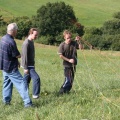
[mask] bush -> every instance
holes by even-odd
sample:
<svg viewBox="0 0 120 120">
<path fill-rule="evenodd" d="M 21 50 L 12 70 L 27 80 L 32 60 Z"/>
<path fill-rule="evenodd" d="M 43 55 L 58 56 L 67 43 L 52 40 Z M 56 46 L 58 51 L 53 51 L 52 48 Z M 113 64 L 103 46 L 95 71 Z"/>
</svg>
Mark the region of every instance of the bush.
<svg viewBox="0 0 120 120">
<path fill-rule="evenodd" d="M 120 51 L 120 34 L 113 36 L 112 37 L 112 42 L 111 49 L 115 50 L 116 51 Z"/>
<path fill-rule="evenodd" d="M 102 35 L 103 33 L 101 29 L 94 27 L 90 27 L 92 28 L 85 28 L 85 33 L 87 34 L 98 35 Z"/>
<path fill-rule="evenodd" d="M 120 20 L 118 19 L 113 19 L 115 20 L 111 20 L 107 21 L 104 23 L 102 28 L 100 29 L 102 30 L 104 34 L 108 34 L 112 35 L 119 34 L 120 32 Z"/>
<path fill-rule="evenodd" d="M 105 22 L 104 23 L 102 27 L 100 28 L 93 27 L 91 28 L 85 28 L 85 34 L 83 38 L 89 42 L 87 43 L 89 43 L 94 47 L 98 47 L 103 50 L 108 50 L 110 49 L 118 51 L 120 50 L 120 19 L 112 19 L 114 20 L 109 20 Z M 119 14 L 118 12 L 116 15 L 116 18 L 118 18 Z"/>
<path fill-rule="evenodd" d="M 5 33 L 6 35 L 6 26 L 7 24 L 2 17 L 2 15 L 0 15 L 0 34 L 2 37 Z"/>
<path fill-rule="evenodd" d="M 43 36 L 39 37 L 39 39 L 35 41 L 38 43 L 44 44 L 47 45 L 53 45 L 54 42 L 55 44 L 55 38 L 52 36 L 46 35 L 48 36 Z"/>
<path fill-rule="evenodd" d="M 120 12 L 116 12 L 118 13 L 114 13 L 113 17 L 119 19 L 120 19 Z"/>
</svg>

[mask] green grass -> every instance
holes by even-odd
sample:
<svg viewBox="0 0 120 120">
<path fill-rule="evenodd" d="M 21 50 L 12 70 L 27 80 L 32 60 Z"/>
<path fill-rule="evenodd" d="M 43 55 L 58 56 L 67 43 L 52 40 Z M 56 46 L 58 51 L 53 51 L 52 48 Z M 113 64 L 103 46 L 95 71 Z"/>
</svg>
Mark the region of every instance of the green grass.
<svg viewBox="0 0 120 120">
<path fill-rule="evenodd" d="M 79 22 L 85 26 L 89 27 L 94 26 L 98 27 L 102 26 L 103 23 L 107 20 L 112 19 L 113 13 L 118 12 L 120 9 L 120 0 L 68 0 L 64 0 L 65 3 L 70 5 L 72 6 L 74 11 L 75 11 L 76 16 L 79 20 Z M 1 13 L 4 17 L 4 18 L 8 19 L 14 16 L 14 17 L 19 16 L 27 16 L 31 17 L 31 16 L 36 14 L 37 9 L 41 7 L 40 6 L 44 5 L 49 2 L 59 2 L 63 0 L 50 0 L 52 1 L 46 0 L 1 0 L 0 3 L 0 15 Z"/>
<path fill-rule="evenodd" d="M 120 62 L 119 57 L 120 59 L 120 52 L 112 51 L 101 51 L 103 52 L 92 50 L 94 51 L 86 50 L 82 51 L 78 51 L 78 59 L 79 59 L 74 83 L 73 88 L 70 93 L 59 97 L 58 98 L 57 93 L 64 80 L 63 72 L 62 61 L 57 54 L 58 47 L 48 46 L 37 44 L 35 44 L 36 50 L 36 70 L 41 78 L 41 97 L 37 100 L 33 100 L 33 103 L 38 107 L 34 108 L 26 109 L 23 107 L 23 103 L 19 95 L 15 89 L 13 89 L 13 95 L 12 100 L 10 106 L 4 106 L 2 103 L 2 97 L 0 97 L 0 120 L 40 120 L 86 120 L 119 120 L 120 116 L 120 94 L 119 96 L 120 90 Z M 2 74 L 0 70 L 0 80 L 1 78 L 0 85 L 1 89 L 0 91 L 2 94 Z M 21 49 L 21 43 L 24 41 L 16 41 L 20 51 Z M 31 97 L 32 95 L 32 82 L 29 91 Z M 23 70 L 24 69 L 20 68 L 21 73 L 23 74 Z"/>
</svg>

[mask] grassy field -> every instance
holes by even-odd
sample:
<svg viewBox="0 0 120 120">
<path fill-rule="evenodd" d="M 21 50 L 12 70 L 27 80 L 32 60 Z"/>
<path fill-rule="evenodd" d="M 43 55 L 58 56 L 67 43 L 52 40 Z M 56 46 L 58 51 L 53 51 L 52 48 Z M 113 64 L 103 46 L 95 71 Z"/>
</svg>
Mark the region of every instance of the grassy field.
<svg viewBox="0 0 120 120">
<path fill-rule="evenodd" d="M 57 54 L 57 47 L 40 45 L 41 44 L 35 44 L 36 50 L 36 69 L 41 78 L 41 97 L 37 100 L 33 100 L 33 103 L 38 107 L 26 109 L 23 107 L 23 103 L 19 95 L 15 89 L 13 89 L 13 94 L 12 101 L 10 106 L 4 106 L 2 103 L 2 97 L 0 97 L 0 120 L 120 120 L 120 82 L 120 52 L 110 51 L 99 51 L 95 50 L 89 51 L 91 50 L 78 51 L 78 59 L 79 59 L 74 83 L 73 88 L 70 93 L 62 96 L 57 97 L 57 93 L 64 80 L 62 62 Z M 0 70 L 0 88 L 1 88 L 0 92 L 2 95 L 2 74 Z M 21 51 L 21 43 L 24 41 L 17 41 L 17 45 Z M 29 91 L 32 97 L 32 82 Z M 20 68 L 21 73 L 23 74 L 22 68 Z"/>
<path fill-rule="evenodd" d="M 65 3 L 70 5 L 72 6 L 74 11 L 75 11 L 76 16 L 79 20 L 80 23 L 88 27 L 94 26 L 98 27 L 102 25 L 105 21 L 112 18 L 113 13 L 118 12 L 120 9 L 120 0 L 68 0 L 64 0 Z M 2 14 L 4 18 L 8 19 L 12 17 L 21 16 L 29 16 L 29 17 L 36 14 L 37 9 L 41 7 L 40 6 L 44 5 L 49 2 L 59 2 L 63 0 L 50 0 L 52 1 L 46 0 L 0 0 L 0 15 Z"/>
</svg>

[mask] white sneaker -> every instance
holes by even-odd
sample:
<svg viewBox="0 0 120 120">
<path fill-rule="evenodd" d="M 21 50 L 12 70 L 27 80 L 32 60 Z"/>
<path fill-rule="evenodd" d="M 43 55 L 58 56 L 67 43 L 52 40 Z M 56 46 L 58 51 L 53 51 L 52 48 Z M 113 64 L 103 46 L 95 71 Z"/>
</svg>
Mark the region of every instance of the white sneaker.
<svg viewBox="0 0 120 120">
<path fill-rule="evenodd" d="M 38 99 L 39 97 L 39 95 L 34 95 L 32 96 L 34 99 Z"/>
</svg>

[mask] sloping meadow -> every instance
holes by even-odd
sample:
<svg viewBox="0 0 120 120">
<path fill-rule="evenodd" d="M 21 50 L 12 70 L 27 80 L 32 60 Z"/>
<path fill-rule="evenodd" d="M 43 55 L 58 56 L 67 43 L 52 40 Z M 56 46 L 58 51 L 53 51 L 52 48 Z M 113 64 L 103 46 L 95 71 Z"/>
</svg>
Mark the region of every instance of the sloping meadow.
<svg viewBox="0 0 120 120">
<path fill-rule="evenodd" d="M 23 103 L 20 97 L 15 88 L 13 90 L 13 95 L 12 100 L 10 106 L 4 106 L 2 103 L 2 95 L 0 98 L 1 103 L 0 106 L 1 107 L 0 112 L 0 119 L 3 120 L 41 120 L 119 120 L 120 116 L 119 117 L 120 107 L 120 98 L 119 94 L 120 90 L 120 68 L 119 70 L 120 64 L 120 52 L 110 51 L 88 50 L 78 50 L 78 63 L 74 81 L 73 88 L 70 93 L 62 96 L 58 96 L 58 92 L 64 80 L 62 61 L 57 53 L 58 46 L 49 46 L 37 44 L 35 42 L 36 54 L 36 64 L 35 66 L 36 70 L 40 76 L 41 80 L 41 95 L 39 100 L 32 100 L 36 107 L 34 108 L 25 109 L 23 106 Z M 21 52 L 21 46 L 24 41 L 17 41 L 18 48 Z M 2 74 L 0 70 L 0 78 L 1 94 L 2 92 Z M 29 92 L 31 99 L 32 97 L 32 80 L 31 82 Z M 23 70 L 21 67 L 20 70 L 23 76 Z"/>
</svg>

